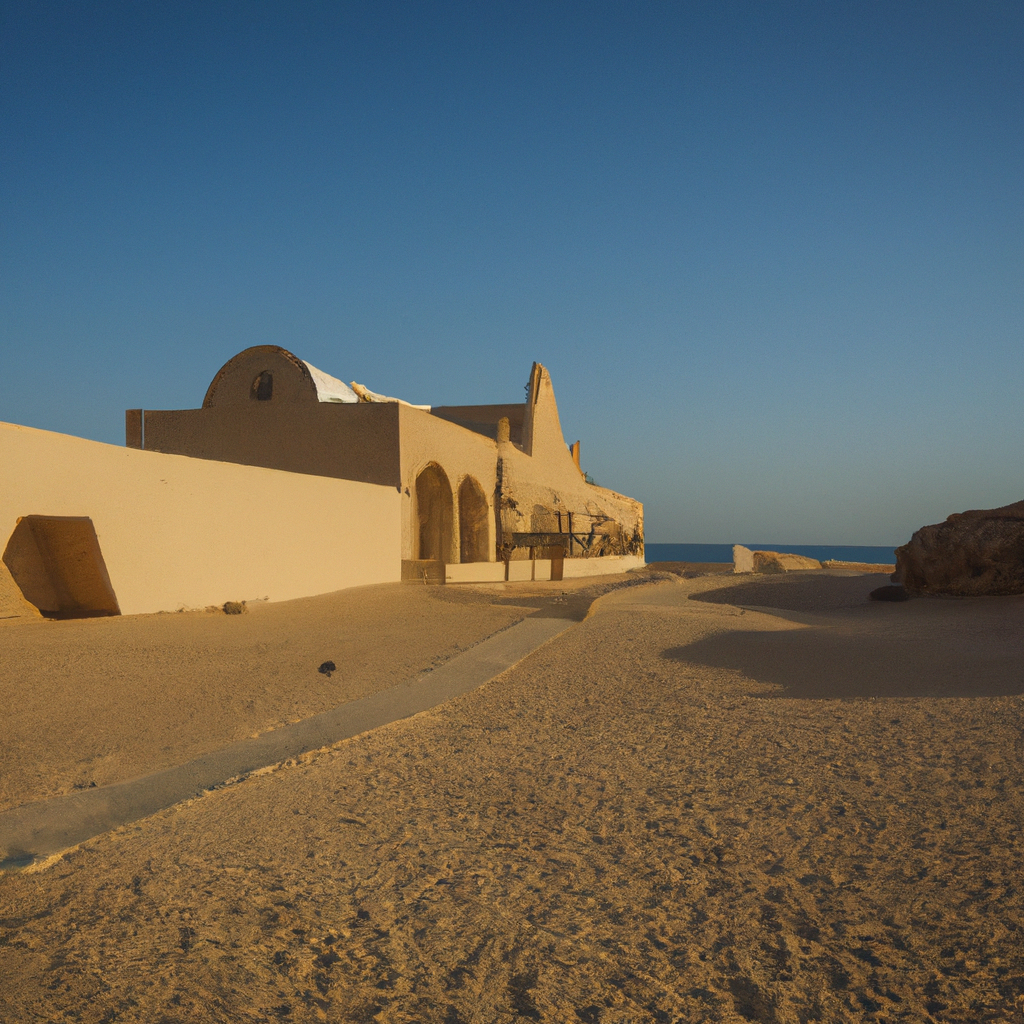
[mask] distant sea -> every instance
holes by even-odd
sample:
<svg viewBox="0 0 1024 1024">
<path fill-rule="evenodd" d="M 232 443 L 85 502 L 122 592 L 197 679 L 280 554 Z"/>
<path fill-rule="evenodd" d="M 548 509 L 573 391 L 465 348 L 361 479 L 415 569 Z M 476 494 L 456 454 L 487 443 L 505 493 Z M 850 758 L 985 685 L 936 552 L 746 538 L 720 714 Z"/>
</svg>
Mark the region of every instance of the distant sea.
<svg viewBox="0 0 1024 1024">
<path fill-rule="evenodd" d="M 793 545 L 774 543 L 743 543 L 752 550 L 765 550 L 804 555 L 821 561 L 832 560 L 890 564 L 895 562 L 894 547 L 835 545 Z M 732 562 L 732 544 L 659 544 L 647 543 L 645 547 L 645 558 L 648 563 L 662 561 L 699 562 Z"/>
</svg>

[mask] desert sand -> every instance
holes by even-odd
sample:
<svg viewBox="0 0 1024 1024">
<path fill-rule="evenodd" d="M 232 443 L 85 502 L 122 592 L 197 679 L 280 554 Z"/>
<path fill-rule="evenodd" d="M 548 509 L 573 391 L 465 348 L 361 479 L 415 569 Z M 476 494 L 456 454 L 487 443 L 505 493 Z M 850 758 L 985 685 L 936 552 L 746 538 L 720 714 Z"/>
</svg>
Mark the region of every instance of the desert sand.
<svg viewBox="0 0 1024 1024">
<path fill-rule="evenodd" d="M 91 840 L 30 870 L 0 875 L 0 1019 L 7 1021 L 585 1021 L 1024 1021 L 1024 895 L 1021 884 L 1024 598 L 868 602 L 886 576 L 828 571 L 768 577 L 651 573 L 649 585 L 612 588 L 617 581 L 425 588 L 386 586 L 264 607 L 233 617 L 203 613 L 0 626 L 4 712 L 0 748 L 4 806 L 130 777 L 414 676 L 552 600 L 594 601 L 589 616 L 480 689 L 427 712 L 309 754 Z M 316 669 L 329 658 L 340 668 L 329 679 Z"/>
</svg>

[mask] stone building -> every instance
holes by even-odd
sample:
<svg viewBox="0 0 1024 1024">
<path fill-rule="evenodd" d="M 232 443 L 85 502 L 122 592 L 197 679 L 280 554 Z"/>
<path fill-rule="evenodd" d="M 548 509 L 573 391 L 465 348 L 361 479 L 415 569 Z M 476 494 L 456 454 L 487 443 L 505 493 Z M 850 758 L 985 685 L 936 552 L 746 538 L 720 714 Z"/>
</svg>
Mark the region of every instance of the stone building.
<svg viewBox="0 0 1024 1024">
<path fill-rule="evenodd" d="M 638 501 L 588 482 L 579 465 L 579 443 L 569 447 L 564 440 L 550 375 L 539 363 L 532 366 L 525 402 L 496 405 L 419 407 L 331 377 L 278 346 L 256 346 L 234 356 L 216 374 L 199 409 L 169 411 L 127 410 L 126 445 L 145 450 L 394 487 L 401 498 L 401 557 L 406 574 L 426 573 L 430 565 L 446 566 L 449 580 L 509 578 L 509 564 L 531 559 L 549 561 L 551 577 L 620 571 L 643 563 L 643 509 Z M 380 543 L 372 522 L 351 522 L 351 527 L 370 548 Z"/>
</svg>

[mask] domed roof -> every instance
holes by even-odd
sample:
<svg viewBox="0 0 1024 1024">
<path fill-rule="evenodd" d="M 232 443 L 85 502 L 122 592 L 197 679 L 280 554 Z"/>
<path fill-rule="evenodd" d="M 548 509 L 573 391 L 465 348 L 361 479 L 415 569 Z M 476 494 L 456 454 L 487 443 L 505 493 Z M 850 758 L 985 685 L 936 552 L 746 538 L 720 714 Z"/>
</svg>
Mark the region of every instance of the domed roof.
<svg viewBox="0 0 1024 1024">
<path fill-rule="evenodd" d="M 412 404 L 373 391 L 355 382 L 350 385 L 326 373 L 280 346 L 264 345 L 248 348 L 232 357 L 216 374 L 204 398 L 203 407 L 243 404 L 251 399 L 266 401 L 338 403 L 342 404 L 373 403 L 389 403 Z M 413 406 L 428 412 L 431 407 L 426 405 Z"/>
</svg>

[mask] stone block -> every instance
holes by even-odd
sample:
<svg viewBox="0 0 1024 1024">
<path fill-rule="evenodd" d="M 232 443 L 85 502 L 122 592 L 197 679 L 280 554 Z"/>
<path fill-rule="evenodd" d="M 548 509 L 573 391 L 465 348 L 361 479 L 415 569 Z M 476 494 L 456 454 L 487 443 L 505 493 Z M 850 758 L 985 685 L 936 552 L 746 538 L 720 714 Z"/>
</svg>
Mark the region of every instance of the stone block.
<svg viewBox="0 0 1024 1024">
<path fill-rule="evenodd" d="M 733 557 L 734 573 L 752 573 L 754 570 L 754 552 L 742 545 L 733 545 Z"/>
</svg>

